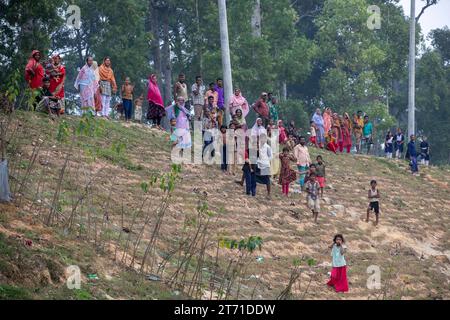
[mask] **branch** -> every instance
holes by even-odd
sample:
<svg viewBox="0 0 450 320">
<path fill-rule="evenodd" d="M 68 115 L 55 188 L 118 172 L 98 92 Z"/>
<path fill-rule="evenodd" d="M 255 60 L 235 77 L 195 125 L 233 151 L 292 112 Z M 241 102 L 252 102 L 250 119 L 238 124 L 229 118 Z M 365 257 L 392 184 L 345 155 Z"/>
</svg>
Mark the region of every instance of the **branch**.
<svg viewBox="0 0 450 320">
<path fill-rule="evenodd" d="M 426 9 L 436 4 L 437 4 L 438 0 L 426 0 L 427 3 L 426 4 L 421 10 L 419 14 L 416 18 L 416 22 L 418 22 L 421 16 L 422 16 Z"/>
</svg>

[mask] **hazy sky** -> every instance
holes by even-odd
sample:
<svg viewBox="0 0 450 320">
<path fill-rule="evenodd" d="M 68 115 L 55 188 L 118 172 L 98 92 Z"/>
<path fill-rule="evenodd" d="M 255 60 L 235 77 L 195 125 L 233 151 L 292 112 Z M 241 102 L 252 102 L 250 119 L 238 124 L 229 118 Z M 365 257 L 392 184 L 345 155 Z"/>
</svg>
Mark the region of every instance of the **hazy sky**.
<svg viewBox="0 0 450 320">
<path fill-rule="evenodd" d="M 437 5 L 428 8 L 425 12 L 421 17 L 419 22 L 422 28 L 424 36 L 427 36 L 432 29 L 441 28 L 447 25 L 450 29 L 450 0 L 440 0 Z M 403 5 L 405 13 L 408 17 L 410 14 L 410 6 L 411 0 L 400 0 L 400 3 Z M 418 15 L 425 2 L 421 0 L 416 0 L 416 16 Z M 429 41 L 426 42 L 429 44 Z"/>
</svg>

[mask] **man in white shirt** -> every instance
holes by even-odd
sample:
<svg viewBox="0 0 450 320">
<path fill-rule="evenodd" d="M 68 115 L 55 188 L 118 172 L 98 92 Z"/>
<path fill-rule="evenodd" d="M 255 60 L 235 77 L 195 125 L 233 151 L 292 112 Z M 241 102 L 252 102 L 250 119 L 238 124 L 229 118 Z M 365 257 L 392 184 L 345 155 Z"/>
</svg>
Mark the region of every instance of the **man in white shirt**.
<svg viewBox="0 0 450 320">
<path fill-rule="evenodd" d="M 202 113 L 204 104 L 205 86 L 203 84 L 201 75 L 196 77 L 196 81 L 192 86 L 192 101 L 194 106 L 195 120 L 200 121 L 201 121 L 202 117 Z"/>
<path fill-rule="evenodd" d="M 309 166 L 311 163 L 311 161 L 308 149 L 306 145 L 306 140 L 303 136 L 299 138 L 300 143 L 296 146 L 295 147 L 293 151 L 295 156 L 297 160 L 297 165 L 299 172 L 299 183 L 301 187 L 301 190 L 303 190 L 305 182 L 304 182 L 307 171 L 308 173 Z"/>
</svg>

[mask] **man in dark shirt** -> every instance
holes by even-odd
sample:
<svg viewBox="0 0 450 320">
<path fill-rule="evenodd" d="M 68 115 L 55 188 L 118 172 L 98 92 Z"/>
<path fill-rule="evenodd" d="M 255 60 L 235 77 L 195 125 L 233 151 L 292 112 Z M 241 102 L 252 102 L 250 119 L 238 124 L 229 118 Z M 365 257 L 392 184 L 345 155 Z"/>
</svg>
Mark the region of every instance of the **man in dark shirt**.
<svg viewBox="0 0 450 320">
<path fill-rule="evenodd" d="M 415 143 L 415 135 L 411 135 L 410 137 L 410 141 L 408 144 L 408 151 L 407 149 L 410 159 L 410 164 L 411 170 L 413 175 L 417 175 L 419 170 L 418 171 L 417 157 L 417 153 Z"/>
<path fill-rule="evenodd" d="M 269 120 L 270 116 L 269 115 L 269 108 L 267 104 L 267 100 L 268 96 L 264 91 L 261 95 L 261 96 L 253 106 L 254 111 L 257 113 L 258 117 L 262 119 L 264 127 L 267 127 Z"/>
<path fill-rule="evenodd" d="M 420 155 L 421 159 L 421 163 L 427 166 L 429 165 L 430 156 L 429 153 L 429 144 L 427 140 L 427 137 L 423 136 L 422 142 L 420 144 L 420 149 L 421 153 Z"/>
</svg>

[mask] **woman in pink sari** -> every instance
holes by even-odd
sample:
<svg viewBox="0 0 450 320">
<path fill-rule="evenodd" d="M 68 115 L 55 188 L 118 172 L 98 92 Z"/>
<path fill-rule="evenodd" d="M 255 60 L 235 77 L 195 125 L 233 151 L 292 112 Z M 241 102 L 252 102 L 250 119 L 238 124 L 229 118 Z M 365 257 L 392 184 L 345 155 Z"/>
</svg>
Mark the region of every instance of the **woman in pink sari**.
<svg viewBox="0 0 450 320">
<path fill-rule="evenodd" d="M 231 98 L 230 105 L 230 111 L 231 115 L 234 115 L 239 108 L 243 113 L 244 118 L 248 115 L 249 111 L 249 106 L 247 101 L 242 95 L 240 89 L 236 88 L 234 94 Z"/>
<path fill-rule="evenodd" d="M 86 60 L 86 63 L 80 71 L 77 77 L 74 85 L 77 90 L 79 90 L 81 99 L 81 108 L 83 112 L 90 111 L 94 112 L 95 102 L 94 95 L 98 88 L 98 84 L 95 78 L 95 74 L 93 68 L 92 70 L 93 58 L 89 56 Z"/>
<path fill-rule="evenodd" d="M 323 114 L 324 126 L 325 133 L 327 133 L 331 130 L 332 126 L 332 113 L 331 108 L 327 107 L 324 112 Z"/>
<path fill-rule="evenodd" d="M 152 120 L 154 125 L 156 125 L 157 128 L 162 130 L 161 125 L 161 120 L 166 114 L 163 101 L 158 85 L 157 80 L 157 76 L 154 74 L 152 74 L 149 79 L 147 99 L 149 104 L 149 107 L 147 115 L 147 119 Z"/>
</svg>

